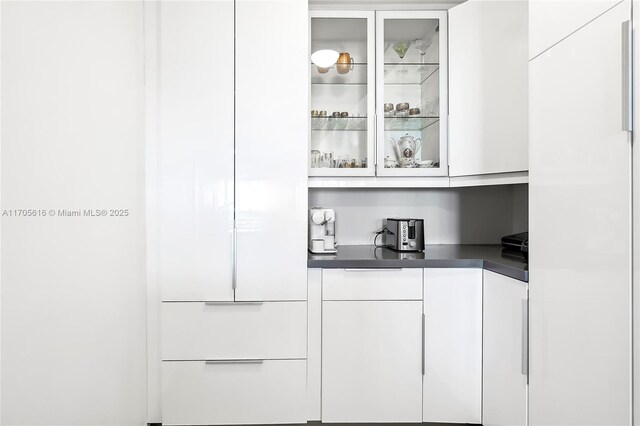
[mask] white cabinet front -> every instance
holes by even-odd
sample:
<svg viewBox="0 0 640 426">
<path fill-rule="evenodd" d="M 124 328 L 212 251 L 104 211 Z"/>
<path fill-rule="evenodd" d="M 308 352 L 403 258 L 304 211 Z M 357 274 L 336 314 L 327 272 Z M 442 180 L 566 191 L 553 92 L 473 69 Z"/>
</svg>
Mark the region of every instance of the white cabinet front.
<svg viewBox="0 0 640 426">
<path fill-rule="evenodd" d="M 449 68 L 450 72 L 449 111 L 449 176 L 461 176 L 524 171 L 528 170 L 528 62 L 527 1 L 500 1 L 470 0 L 449 10 Z"/>
<path fill-rule="evenodd" d="M 528 325 L 527 314 L 527 287 L 526 283 L 488 271 L 484 271 L 483 318 L 483 413 L 482 424 L 488 426 L 527 425 L 527 374 L 528 362 L 527 329 Z"/>
<path fill-rule="evenodd" d="M 268 424 L 277 423 L 306 423 L 306 360 L 266 360 L 257 362 L 165 361 L 162 366 L 163 373 L 162 394 L 163 424 L 172 425 Z"/>
<path fill-rule="evenodd" d="M 425 316 L 424 357 L 423 422 L 466 423 L 481 423 L 482 399 L 482 269 L 445 269 L 424 269 L 424 312 Z"/>
<path fill-rule="evenodd" d="M 322 422 L 422 422 L 422 366 L 421 333 L 422 303 L 418 301 L 327 301 L 323 303 L 322 322 Z"/>
<path fill-rule="evenodd" d="M 163 300 L 233 300 L 232 278 L 233 264 L 232 254 L 234 173 L 234 113 L 233 109 L 234 49 L 234 2 L 230 0 L 212 2 L 162 2 L 159 25 L 159 107 L 160 133 L 157 157 L 159 213 L 158 233 L 159 241 L 159 276 Z"/>
<path fill-rule="evenodd" d="M 306 300 L 307 224 L 307 169 L 306 160 L 308 133 L 307 109 L 308 105 L 308 19 L 307 2 L 298 0 L 236 0 L 235 103 L 236 137 L 236 221 L 237 231 L 236 300 Z M 220 61 L 219 66 L 233 68 L 231 63 Z M 232 86 L 233 79 L 225 84 Z M 227 108 L 234 109 L 230 103 Z"/>
<path fill-rule="evenodd" d="M 306 302 L 272 302 L 244 304 L 239 302 L 226 304 L 214 303 L 188 302 L 184 303 L 162 303 L 162 360 L 271 359 L 306 358 Z"/>
</svg>

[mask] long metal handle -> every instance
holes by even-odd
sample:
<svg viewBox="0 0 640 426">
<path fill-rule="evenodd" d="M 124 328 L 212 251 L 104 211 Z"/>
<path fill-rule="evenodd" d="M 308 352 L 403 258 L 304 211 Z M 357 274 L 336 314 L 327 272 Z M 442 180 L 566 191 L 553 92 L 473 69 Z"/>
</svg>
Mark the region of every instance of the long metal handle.
<svg viewBox="0 0 640 426">
<path fill-rule="evenodd" d="M 264 360 L 260 359 L 241 359 L 237 360 L 206 360 L 205 363 L 206 365 L 229 364 L 263 364 Z"/>
<path fill-rule="evenodd" d="M 529 368 L 529 358 L 528 351 L 529 353 L 528 343 L 529 339 L 528 332 L 528 299 L 522 299 L 522 344 L 521 371 L 523 375 L 528 376 Z"/>
<path fill-rule="evenodd" d="M 426 322 L 426 318 L 424 312 L 422 315 L 422 374 L 424 377 L 426 368 L 425 363 L 425 358 L 426 354 L 425 347 L 425 343 L 426 337 L 425 339 Z"/>
<path fill-rule="evenodd" d="M 400 271 L 404 269 L 402 268 L 345 268 L 344 271 L 349 272 L 376 272 L 395 271 Z"/>
<path fill-rule="evenodd" d="M 377 143 L 378 131 L 378 118 L 377 111 L 374 115 L 373 145 L 374 149 L 374 171 L 377 175 L 378 158 L 377 153 L 377 147 L 378 141 Z"/>
<path fill-rule="evenodd" d="M 203 303 L 207 306 L 223 306 L 244 305 L 261 305 L 264 303 L 260 301 L 208 301 Z"/>
<path fill-rule="evenodd" d="M 232 258 L 233 256 L 232 263 L 232 289 L 236 291 L 237 285 L 237 229 L 234 224 L 233 230 L 232 243 Z"/>
<path fill-rule="evenodd" d="M 632 99 L 632 29 L 630 21 L 624 21 L 622 24 L 622 50 L 621 54 L 622 58 L 622 131 L 632 131 L 633 116 Z"/>
</svg>

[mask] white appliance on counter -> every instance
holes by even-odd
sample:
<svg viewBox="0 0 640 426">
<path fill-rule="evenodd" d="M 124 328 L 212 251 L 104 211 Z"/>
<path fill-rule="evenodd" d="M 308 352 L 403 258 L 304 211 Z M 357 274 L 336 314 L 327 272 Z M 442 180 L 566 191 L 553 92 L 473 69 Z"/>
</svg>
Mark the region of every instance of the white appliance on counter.
<svg viewBox="0 0 640 426">
<path fill-rule="evenodd" d="M 309 240 L 308 238 L 309 250 L 313 253 L 328 253 L 332 254 L 337 252 L 336 248 L 335 233 L 335 210 L 319 207 L 314 207 L 309 210 Z"/>
</svg>

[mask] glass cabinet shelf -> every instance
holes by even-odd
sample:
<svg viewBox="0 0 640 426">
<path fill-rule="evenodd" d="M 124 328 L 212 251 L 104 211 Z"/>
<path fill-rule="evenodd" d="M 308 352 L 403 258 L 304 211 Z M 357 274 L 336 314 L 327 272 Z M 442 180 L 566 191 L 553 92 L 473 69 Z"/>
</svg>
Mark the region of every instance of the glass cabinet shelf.
<svg viewBox="0 0 640 426">
<path fill-rule="evenodd" d="M 384 117 L 384 131 L 420 131 L 425 129 L 438 122 L 440 117 L 425 117 L 422 116 L 418 117 Z"/>
<path fill-rule="evenodd" d="M 367 85 L 367 63 L 354 63 L 351 70 L 344 74 L 338 73 L 336 66 L 331 67 L 326 73 L 320 73 L 315 65 L 311 64 L 310 72 L 312 85 L 333 84 L 342 84 L 363 85 Z"/>
<path fill-rule="evenodd" d="M 367 131 L 367 117 L 341 117 L 337 118 L 333 117 L 311 117 L 311 131 Z"/>
<path fill-rule="evenodd" d="M 389 85 L 422 84 L 431 77 L 435 75 L 439 69 L 439 64 L 435 63 L 426 63 L 422 64 L 410 63 L 385 63 L 384 68 L 384 84 Z"/>
</svg>

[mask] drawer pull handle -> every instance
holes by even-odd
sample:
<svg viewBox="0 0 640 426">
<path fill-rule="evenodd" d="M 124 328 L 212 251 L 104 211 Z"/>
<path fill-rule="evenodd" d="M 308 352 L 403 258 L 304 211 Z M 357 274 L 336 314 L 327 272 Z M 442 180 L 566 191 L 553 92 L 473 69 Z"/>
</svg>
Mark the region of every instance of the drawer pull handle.
<svg viewBox="0 0 640 426">
<path fill-rule="evenodd" d="M 208 301 L 210 302 L 205 302 L 203 303 L 207 306 L 223 306 L 244 305 L 261 305 L 264 303 L 260 301 L 240 301 L 236 302 L 228 301 Z"/>
<path fill-rule="evenodd" d="M 230 364 L 263 364 L 264 360 L 260 359 L 243 359 L 239 360 L 206 360 L 205 363 L 207 365 Z"/>
<path fill-rule="evenodd" d="M 401 271 L 404 269 L 402 268 L 345 268 L 344 271 L 349 272 L 375 272 L 394 271 Z"/>
</svg>

